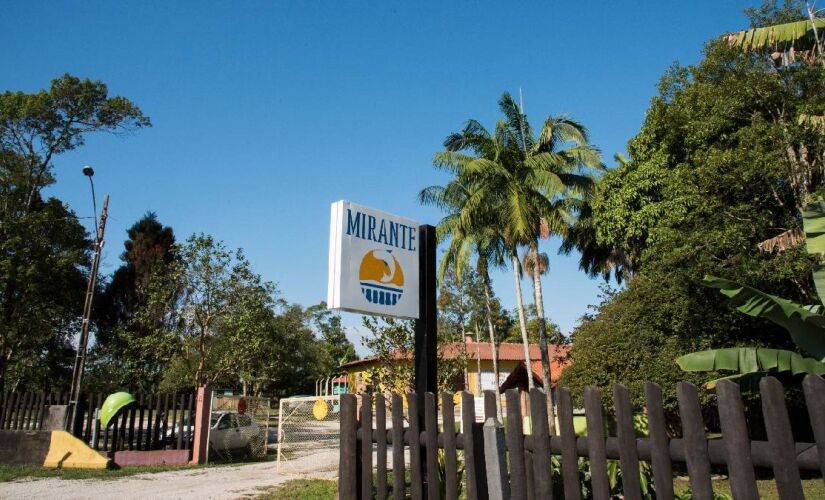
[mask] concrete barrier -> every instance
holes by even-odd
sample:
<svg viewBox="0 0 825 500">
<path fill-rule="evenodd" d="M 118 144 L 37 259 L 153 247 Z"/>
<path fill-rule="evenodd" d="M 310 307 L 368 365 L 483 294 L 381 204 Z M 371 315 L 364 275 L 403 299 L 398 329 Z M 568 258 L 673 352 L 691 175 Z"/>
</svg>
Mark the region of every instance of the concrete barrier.
<svg viewBox="0 0 825 500">
<path fill-rule="evenodd" d="M 16 431 L 2 430 L 0 434 L 0 463 L 20 465 L 39 465 L 50 468 L 91 468 L 102 469 L 110 466 L 110 460 L 101 454 L 90 448 L 87 444 L 64 431 Z"/>
</svg>

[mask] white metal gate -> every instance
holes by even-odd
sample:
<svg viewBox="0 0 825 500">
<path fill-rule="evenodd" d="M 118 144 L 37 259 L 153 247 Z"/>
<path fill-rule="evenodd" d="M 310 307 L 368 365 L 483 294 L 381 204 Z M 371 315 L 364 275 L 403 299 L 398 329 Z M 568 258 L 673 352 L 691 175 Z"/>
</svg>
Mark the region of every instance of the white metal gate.
<svg viewBox="0 0 825 500">
<path fill-rule="evenodd" d="M 340 430 L 339 421 L 340 399 L 339 395 L 282 398 L 279 403 L 278 424 L 277 469 L 291 471 L 311 470 L 315 471 L 334 470 L 338 468 Z"/>
</svg>

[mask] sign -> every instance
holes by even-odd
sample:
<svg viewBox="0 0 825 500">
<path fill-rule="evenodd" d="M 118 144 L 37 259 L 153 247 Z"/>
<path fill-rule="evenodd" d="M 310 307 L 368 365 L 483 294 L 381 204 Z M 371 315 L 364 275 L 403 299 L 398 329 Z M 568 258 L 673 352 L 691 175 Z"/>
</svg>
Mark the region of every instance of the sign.
<svg viewBox="0 0 825 500">
<path fill-rule="evenodd" d="M 329 308 L 362 313 L 416 319 L 419 314 L 419 259 L 418 224 L 411 220 L 345 201 L 337 201 L 331 207 L 328 298 L 327 303 Z"/>
</svg>

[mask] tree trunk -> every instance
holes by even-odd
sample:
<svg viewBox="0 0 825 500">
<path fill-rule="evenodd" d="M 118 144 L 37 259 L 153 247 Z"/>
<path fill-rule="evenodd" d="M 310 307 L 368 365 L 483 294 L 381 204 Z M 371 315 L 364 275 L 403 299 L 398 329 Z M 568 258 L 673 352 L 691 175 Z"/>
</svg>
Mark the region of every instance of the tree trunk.
<svg viewBox="0 0 825 500">
<path fill-rule="evenodd" d="M 476 383 L 477 391 L 477 395 L 482 396 L 481 377 L 482 371 L 481 367 L 480 348 L 480 335 L 477 323 L 475 324 L 476 344 L 477 372 L 477 385 Z"/>
<path fill-rule="evenodd" d="M 198 346 L 199 359 L 198 366 L 196 373 L 196 388 L 204 385 L 205 352 L 205 345 L 206 327 L 201 325 L 201 328 Z"/>
<path fill-rule="evenodd" d="M 531 362 L 529 350 L 529 341 L 527 331 L 520 277 L 520 264 L 515 247 L 511 251 L 511 261 L 513 268 L 515 289 L 516 293 L 517 309 L 522 337 L 524 351 L 525 363 L 528 381 L 528 388 L 533 390 L 534 386 L 531 367 Z"/>
<path fill-rule="evenodd" d="M 467 340 L 466 331 L 464 323 L 464 317 L 463 308 L 460 308 L 461 326 L 461 339 L 464 344 L 464 355 L 468 352 Z M 466 363 L 465 363 L 463 368 L 464 384 L 465 389 L 469 391 L 469 374 Z"/>
<path fill-rule="evenodd" d="M 541 356 L 542 370 L 547 408 L 549 429 L 550 435 L 555 435 L 555 414 L 554 409 L 550 359 L 549 358 L 545 318 L 543 306 L 543 300 L 541 280 L 541 274 L 538 264 L 532 273 L 534 296 L 534 300 L 536 308 L 539 337 L 539 345 Z M 538 245 L 534 242 L 531 246 L 531 250 L 538 260 Z"/>
<path fill-rule="evenodd" d="M 502 420 L 500 398 L 498 390 L 499 372 L 497 353 L 497 347 L 495 337 L 495 330 L 492 318 L 492 309 L 489 276 L 485 273 L 482 277 L 484 288 L 486 308 L 486 314 L 491 348 L 491 352 L 494 375 L 497 387 L 497 395 L 496 400 L 498 417 L 500 421 Z"/>
</svg>

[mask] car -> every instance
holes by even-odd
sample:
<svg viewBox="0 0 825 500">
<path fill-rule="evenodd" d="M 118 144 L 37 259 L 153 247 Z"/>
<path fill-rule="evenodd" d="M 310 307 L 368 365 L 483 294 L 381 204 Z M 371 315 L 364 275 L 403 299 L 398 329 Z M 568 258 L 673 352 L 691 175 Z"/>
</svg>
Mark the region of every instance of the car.
<svg viewBox="0 0 825 500">
<path fill-rule="evenodd" d="M 237 452 L 241 451 L 253 455 L 265 442 L 264 432 L 250 415 L 224 411 L 212 413 L 210 424 L 209 444 L 211 450 L 227 452 Z"/>
<path fill-rule="evenodd" d="M 253 455 L 265 444 L 264 432 L 250 415 L 227 411 L 218 411 L 211 414 L 210 422 L 209 443 L 210 451 L 217 452 L 224 454 L 242 452 Z M 177 436 L 178 426 L 175 426 L 174 434 L 172 428 L 166 432 L 166 440 L 171 444 Z M 191 422 L 183 427 L 183 439 L 188 439 L 193 428 L 193 423 Z"/>
</svg>

